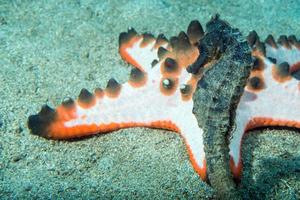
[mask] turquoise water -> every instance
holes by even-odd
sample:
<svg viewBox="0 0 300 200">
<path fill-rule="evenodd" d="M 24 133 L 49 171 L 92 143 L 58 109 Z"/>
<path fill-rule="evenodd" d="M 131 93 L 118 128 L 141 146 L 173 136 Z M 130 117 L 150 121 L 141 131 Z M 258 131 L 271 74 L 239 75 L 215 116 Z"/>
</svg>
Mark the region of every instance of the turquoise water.
<svg viewBox="0 0 300 200">
<path fill-rule="evenodd" d="M 168 37 L 178 34 L 180 30 L 185 30 L 191 20 L 197 19 L 204 25 L 214 13 L 220 13 L 221 17 L 240 29 L 244 35 L 255 29 L 262 39 L 271 33 L 276 37 L 282 34 L 294 34 L 300 38 L 300 1 L 279 1 L 263 0 L 254 2 L 242 1 L 157 1 L 51 1 L 0 1 L 0 155 L 0 199 L 72 199 L 76 198 L 87 199 L 153 199 L 186 199 L 208 199 L 213 197 L 214 191 L 209 185 L 201 181 L 190 164 L 182 139 L 172 132 L 139 128 L 119 131 L 113 133 L 72 142 L 46 140 L 29 134 L 26 122 L 29 115 L 37 112 L 42 104 L 58 105 L 65 96 L 76 97 L 82 87 L 91 90 L 99 86 L 104 87 L 109 79 L 114 76 L 120 83 L 127 80 L 130 69 L 121 59 L 118 54 L 118 35 L 129 27 L 133 27 L 139 32 L 150 32 L 156 35 L 162 32 Z M 244 149 L 245 165 L 248 170 L 244 183 L 246 188 L 255 192 L 259 187 L 261 196 L 278 199 L 284 198 L 288 199 L 299 198 L 299 173 L 300 141 L 298 131 L 270 130 L 260 134 L 252 134 L 246 139 Z M 271 171 L 283 167 L 289 167 L 289 161 L 295 171 L 282 170 L 283 176 L 264 183 L 262 176 L 269 176 L 264 170 Z M 286 157 L 288 166 L 280 164 L 268 158 L 282 155 Z"/>
</svg>

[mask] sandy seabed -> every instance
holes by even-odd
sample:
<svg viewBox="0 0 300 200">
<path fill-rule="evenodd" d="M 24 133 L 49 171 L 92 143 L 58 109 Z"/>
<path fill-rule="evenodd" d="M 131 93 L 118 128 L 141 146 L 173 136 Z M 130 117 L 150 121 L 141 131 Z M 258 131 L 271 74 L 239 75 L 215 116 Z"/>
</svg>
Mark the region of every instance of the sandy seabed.
<svg viewBox="0 0 300 200">
<path fill-rule="evenodd" d="M 122 61 L 118 53 L 118 37 L 120 32 L 126 31 L 129 26 L 134 27 L 139 32 L 150 32 L 156 35 L 162 32 L 168 37 L 178 34 L 180 30 L 185 30 L 191 20 L 197 19 L 204 25 L 214 13 L 220 13 L 221 17 L 240 29 L 245 35 L 254 28 L 263 39 L 270 33 L 277 37 L 282 34 L 294 34 L 300 38 L 300 3 L 296 1 L 282 1 L 262 0 L 254 2 L 238 0 L 220 1 L 178 1 L 164 0 L 146 1 L 130 0 L 98 1 L 94 0 L 76 1 L 53 0 L 45 1 L 8 1 L 0 0 L 0 199 L 7 199 L 143 199 L 212 199 L 215 191 L 207 184 L 201 181 L 190 164 L 183 141 L 178 135 L 168 131 L 139 128 L 122 130 L 77 141 L 50 141 L 30 134 L 26 124 L 28 116 L 39 111 L 42 104 L 57 105 L 67 96 L 75 98 L 82 87 L 92 91 L 97 87 L 105 87 L 109 78 L 114 77 L 120 82 L 126 82 L 131 67 Z M 245 171 L 241 186 L 245 196 L 271 199 L 300 199 L 300 142 L 299 131 L 291 130 L 270 130 L 251 132 L 244 142 L 243 153 Z"/>
</svg>

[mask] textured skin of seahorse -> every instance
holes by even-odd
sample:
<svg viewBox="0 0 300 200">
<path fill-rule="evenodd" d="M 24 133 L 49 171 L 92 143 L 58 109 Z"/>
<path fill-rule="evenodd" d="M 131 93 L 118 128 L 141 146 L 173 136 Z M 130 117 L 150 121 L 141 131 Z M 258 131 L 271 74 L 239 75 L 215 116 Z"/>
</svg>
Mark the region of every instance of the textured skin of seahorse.
<svg viewBox="0 0 300 200">
<path fill-rule="evenodd" d="M 81 137 L 99 133 L 105 133 L 124 128 L 135 127 L 146 127 L 167 129 L 180 133 L 186 143 L 191 162 L 195 170 L 204 181 L 206 177 L 206 164 L 203 143 L 203 131 L 198 125 L 196 118 L 192 112 L 193 106 L 192 96 L 196 87 L 197 82 L 202 75 L 194 75 L 187 72 L 186 67 L 195 62 L 199 55 L 199 51 L 196 43 L 202 35 L 202 28 L 199 22 L 193 21 L 190 25 L 186 35 L 183 31 L 176 37 L 172 37 L 169 42 L 162 34 L 155 38 L 150 34 L 137 34 L 134 29 L 129 29 L 128 32 L 121 33 L 119 39 L 119 51 L 122 58 L 135 67 L 131 72 L 129 81 L 123 84 L 119 84 L 112 78 L 108 83 L 106 89 L 97 88 L 93 94 L 84 89 L 81 91 L 77 100 L 68 99 L 54 110 L 45 105 L 38 114 L 30 116 L 28 121 L 28 125 L 32 133 L 46 138 L 55 139 L 68 139 Z"/>
<path fill-rule="evenodd" d="M 231 158 L 230 163 L 233 174 L 236 178 L 240 177 L 242 169 L 241 152 L 241 145 L 243 136 L 246 131 L 256 128 L 270 126 L 278 126 L 300 128 L 300 42 L 293 36 L 288 37 L 282 35 L 276 43 L 272 36 L 268 36 L 265 43 L 260 42 L 258 37 L 254 31 L 248 36 L 248 40 L 252 48 L 252 55 L 255 59 L 254 64 L 254 69 L 252 70 L 243 94 L 237 107 L 235 119 L 235 126 L 231 136 L 230 147 L 230 154 Z"/>
<path fill-rule="evenodd" d="M 228 153 L 229 149 L 227 141 L 228 135 L 231 129 L 231 115 L 237 104 L 243 92 L 243 88 L 245 85 L 251 69 L 252 64 L 251 49 L 239 30 L 229 25 L 229 23 L 220 19 L 216 14 L 206 25 L 206 34 L 200 42 L 207 51 L 209 57 L 214 56 L 219 57 L 210 68 L 206 70 L 198 84 L 198 88 L 193 95 L 194 103 L 194 112 L 198 121 L 204 123 L 204 143 L 207 165 L 208 178 L 212 187 L 215 188 L 217 199 L 240 199 L 239 195 L 230 170 Z"/>
</svg>

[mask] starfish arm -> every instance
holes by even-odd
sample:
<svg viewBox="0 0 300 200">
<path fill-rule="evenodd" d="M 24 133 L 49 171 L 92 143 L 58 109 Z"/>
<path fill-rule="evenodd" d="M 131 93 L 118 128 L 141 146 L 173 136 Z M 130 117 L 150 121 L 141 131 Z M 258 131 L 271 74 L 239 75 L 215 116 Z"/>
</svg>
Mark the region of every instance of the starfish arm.
<svg viewBox="0 0 300 200">
<path fill-rule="evenodd" d="M 242 95 L 242 96 L 239 104 L 236 111 L 235 123 L 236 123 L 233 131 L 229 146 L 230 152 L 229 151 L 230 157 L 230 167 L 234 177 L 238 179 L 241 175 L 242 169 L 241 156 L 241 147 L 242 139 L 246 129 L 248 123 L 251 119 L 251 109 L 247 103 L 246 103 L 248 98 L 252 98 L 251 94 L 246 92 Z"/>
<path fill-rule="evenodd" d="M 104 133 L 119 129 L 133 127 L 141 127 L 160 128 L 174 131 L 179 133 L 184 138 L 192 165 L 203 181 L 206 179 L 206 165 L 203 142 L 203 131 L 198 125 L 196 118 L 192 113 L 193 103 L 191 99 L 187 101 L 182 101 L 179 90 L 171 96 L 166 96 L 159 92 L 159 88 L 155 90 L 152 85 L 139 88 L 134 88 L 127 82 L 121 86 L 122 88 L 117 98 L 108 97 L 109 93 L 105 90 L 101 96 L 97 90 L 93 96 L 94 102 L 87 105 L 83 104 L 81 96 L 77 101 L 65 102 L 54 110 L 47 107 L 42 108 L 39 114 L 30 116 L 28 123 L 32 133 L 48 138 L 55 139 L 67 139 L 81 137 L 99 133 Z"/>
<path fill-rule="evenodd" d="M 119 36 L 119 51 L 120 55 L 124 61 L 138 68 L 142 71 L 147 72 L 151 71 L 151 68 L 157 64 L 160 61 L 169 56 L 177 59 L 179 66 L 186 67 L 194 62 L 198 58 L 199 52 L 197 48 L 200 39 L 204 34 L 201 24 L 197 20 L 193 20 L 189 25 L 187 31 L 187 35 L 184 31 L 180 32 L 178 36 L 171 37 L 169 40 L 162 34 L 160 34 L 156 37 L 149 33 L 139 34 L 132 28 L 129 28 L 127 32 L 122 32 Z"/>
<path fill-rule="evenodd" d="M 124 128 L 142 126 L 160 128 L 164 128 L 177 131 L 177 129 L 168 118 L 169 110 L 168 100 L 173 97 L 166 97 L 160 93 L 160 89 L 157 85 L 155 79 L 154 82 L 147 80 L 151 77 L 137 69 L 133 69 L 131 74 L 132 79 L 126 83 L 120 85 L 112 78 L 108 83 L 106 90 L 96 89 L 94 95 L 83 88 L 77 100 L 73 102 L 72 98 L 65 101 L 54 110 L 47 106 L 43 107 L 39 114 L 29 117 L 28 125 L 34 135 L 35 134 L 54 139 L 64 139 L 80 137 L 90 135 L 101 132 L 107 132 Z M 164 112 L 160 111 L 167 110 Z"/>
<path fill-rule="evenodd" d="M 179 128 L 181 135 L 184 139 L 190 159 L 191 162 L 193 167 L 198 174 L 201 178 L 202 180 L 206 180 L 206 164 L 204 148 L 203 137 L 203 129 L 199 127 L 197 120 L 195 116 L 195 115 L 190 112 L 186 112 L 186 115 L 182 112 L 178 114 L 178 118 L 174 120 Z"/>
<path fill-rule="evenodd" d="M 166 48 L 170 45 L 168 41 L 162 33 L 156 39 L 152 34 L 146 33 L 142 34 L 138 34 L 132 27 L 126 32 L 122 32 L 119 36 L 119 53 L 123 60 L 133 66 L 138 68 L 143 71 L 149 72 L 159 59 L 158 52 L 159 50 L 159 54 L 163 54 L 163 48 L 167 52 Z"/>
<path fill-rule="evenodd" d="M 172 95 L 166 95 L 161 92 L 157 84 L 155 79 L 151 81 L 146 81 L 145 85 L 137 88 L 130 81 L 122 85 L 117 85 L 110 80 L 107 89 L 103 91 L 98 89 L 92 94 L 85 90 L 80 93 L 78 101 L 68 100 L 54 110 L 46 106 L 37 114 L 29 117 L 28 125 L 32 133 L 48 138 L 55 139 L 66 139 L 82 137 L 98 133 L 104 133 L 124 128 L 135 127 L 141 127 L 160 128 L 174 131 L 180 133 L 185 141 L 191 162 L 195 170 L 204 181 L 206 178 L 206 165 L 203 142 L 203 131 L 198 125 L 196 118 L 192 113 L 193 103 L 192 99 L 183 98 L 180 89 L 176 90 Z M 112 84 L 116 85 L 112 91 Z M 193 75 L 186 73 L 187 77 Z"/>
<path fill-rule="evenodd" d="M 300 128 L 300 87 L 299 89 L 300 83 L 298 73 L 300 73 L 300 51 L 298 47 L 292 43 L 278 43 L 267 41 L 265 47 L 265 54 L 254 47 L 253 52 L 255 59 L 255 65 L 248 80 L 244 93 L 237 107 L 235 121 L 236 125 L 233 131 L 230 143 L 231 168 L 233 173 L 236 178 L 240 177 L 242 168 L 241 155 L 241 145 L 243 136 L 246 131 L 256 128 L 271 126 L 278 126 Z"/>
</svg>

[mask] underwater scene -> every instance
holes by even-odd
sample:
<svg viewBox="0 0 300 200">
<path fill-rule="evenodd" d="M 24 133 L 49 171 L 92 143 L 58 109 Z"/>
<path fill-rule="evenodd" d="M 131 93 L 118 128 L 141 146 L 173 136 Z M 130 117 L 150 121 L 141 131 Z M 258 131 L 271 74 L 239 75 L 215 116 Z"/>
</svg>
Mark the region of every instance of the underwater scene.
<svg viewBox="0 0 300 200">
<path fill-rule="evenodd" d="M 300 199 L 300 0 L 260 0 L 256 1 L 236 0 L 188 0 L 184 1 L 172 0 L 72 0 L 0 0 L 0 199 L 288 199 Z"/>
</svg>

